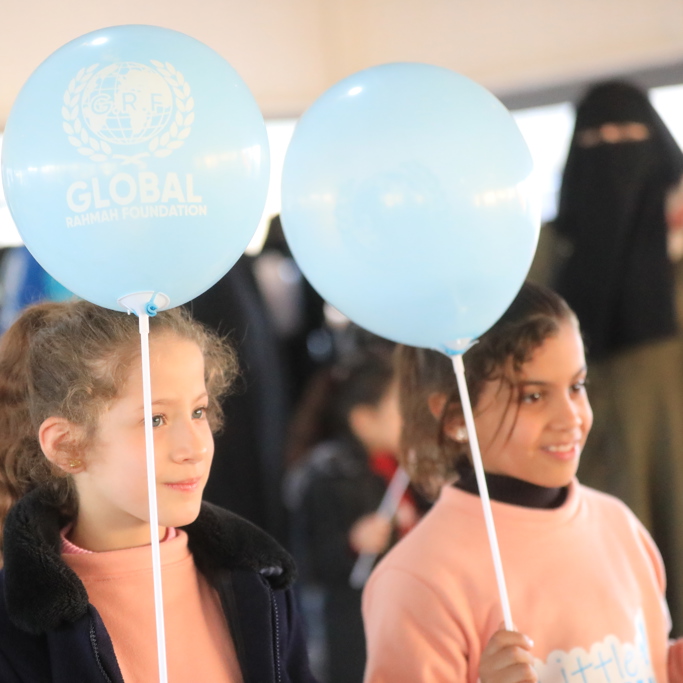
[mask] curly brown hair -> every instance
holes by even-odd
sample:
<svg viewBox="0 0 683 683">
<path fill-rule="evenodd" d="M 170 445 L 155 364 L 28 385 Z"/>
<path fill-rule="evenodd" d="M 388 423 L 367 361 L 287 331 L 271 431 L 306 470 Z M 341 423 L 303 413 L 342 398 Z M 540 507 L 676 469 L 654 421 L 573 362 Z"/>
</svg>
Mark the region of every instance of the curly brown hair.
<svg viewBox="0 0 683 683">
<path fill-rule="evenodd" d="M 428 349 L 400 346 L 396 352 L 395 360 L 400 387 L 400 404 L 403 421 L 400 459 L 413 480 L 427 496 L 434 497 L 441 483 L 457 476 L 457 472 L 470 460 L 469 446 L 446 437 L 444 433 L 444 424 L 455 416 L 462 415 L 462 408 L 451 359 L 442 353 Z M 472 405 L 475 409 L 486 382 L 502 379 L 514 387 L 515 376 L 545 339 L 557 333 L 561 322 L 571 321 L 578 325 L 575 315 L 563 299 L 549 288 L 526 282 L 504 315 L 463 355 L 467 384 Z M 440 418 L 435 418 L 429 407 L 429 397 L 437 392 L 447 397 Z"/>
<path fill-rule="evenodd" d="M 72 449 L 81 450 L 95 433 L 99 417 L 123 386 L 131 366 L 140 358 L 140 338 L 137 317 L 103 308 L 86 301 L 80 300 L 58 303 L 44 303 L 28 307 L 0 339 L 0 523 L 19 498 L 38 486 L 50 487 L 60 503 L 65 518 L 73 517 L 78 507 L 72 478 L 47 460 L 39 446 L 38 430 L 43 421 L 50 416 L 62 417 L 84 428 L 86 443 L 71 444 Z M 208 419 L 214 433 L 222 426 L 222 411 L 219 399 L 226 393 L 237 374 L 237 358 L 229 344 L 196 321 L 184 310 L 176 308 L 150 317 L 150 338 L 171 334 L 196 343 L 204 354 L 206 387 L 209 395 Z"/>
</svg>

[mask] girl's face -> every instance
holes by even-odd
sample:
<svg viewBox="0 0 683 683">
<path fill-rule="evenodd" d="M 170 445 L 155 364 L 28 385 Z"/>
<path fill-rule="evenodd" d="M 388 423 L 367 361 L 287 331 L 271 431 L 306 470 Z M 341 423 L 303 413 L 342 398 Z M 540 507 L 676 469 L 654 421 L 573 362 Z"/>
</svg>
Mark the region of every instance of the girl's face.
<svg viewBox="0 0 683 683">
<path fill-rule="evenodd" d="M 193 342 L 169 334 L 150 340 L 151 385 L 158 513 L 162 536 L 166 526 L 184 526 L 196 520 L 214 452 L 213 438 L 207 419 L 208 398 L 204 378 L 204 360 L 200 348 Z M 119 395 L 101 417 L 91 447 L 87 450 L 84 470 L 74 476 L 79 496 L 79 511 L 71 538 L 77 544 L 92 550 L 108 550 L 150 543 L 141 365 L 139 360 L 132 367 Z"/>
<path fill-rule="evenodd" d="M 578 467 L 580 454 L 592 424 L 592 413 L 585 389 L 586 368 L 583 345 L 579 332 L 573 321 L 562 321 L 557 334 L 549 337 L 538 347 L 529 361 L 522 366 L 517 385 L 512 387 L 507 382 L 500 380 L 488 382 L 483 390 L 475 410 L 475 422 L 485 470 L 491 473 L 507 475 L 545 487 L 565 487 L 574 476 Z"/>
</svg>

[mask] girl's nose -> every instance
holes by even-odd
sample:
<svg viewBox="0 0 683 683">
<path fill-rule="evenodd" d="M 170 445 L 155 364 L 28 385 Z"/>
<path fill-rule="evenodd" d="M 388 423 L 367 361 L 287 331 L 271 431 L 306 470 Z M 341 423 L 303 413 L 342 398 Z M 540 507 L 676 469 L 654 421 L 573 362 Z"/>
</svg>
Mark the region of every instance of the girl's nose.
<svg viewBox="0 0 683 683">
<path fill-rule="evenodd" d="M 566 429 L 571 429 L 579 427 L 583 424 L 583 416 L 579 406 L 572 396 L 567 395 L 558 399 L 558 404 L 556 409 L 555 418 L 556 424 L 560 427 Z"/>
<path fill-rule="evenodd" d="M 202 429 L 198 428 L 198 424 L 193 420 L 188 424 L 178 425 L 173 435 L 172 455 L 173 459 L 180 462 L 184 461 L 197 462 L 208 456 L 209 452 L 209 439 Z"/>
</svg>

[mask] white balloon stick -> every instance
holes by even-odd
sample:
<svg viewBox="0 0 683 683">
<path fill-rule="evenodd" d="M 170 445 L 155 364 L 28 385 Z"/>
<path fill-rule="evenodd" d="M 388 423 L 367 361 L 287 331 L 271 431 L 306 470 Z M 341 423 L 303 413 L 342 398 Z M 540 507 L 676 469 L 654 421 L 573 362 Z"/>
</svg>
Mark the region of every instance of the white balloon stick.
<svg viewBox="0 0 683 683">
<path fill-rule="evenodd" d="M 394 474 L 377 510 L 377 514 L 381 515 L 391 520 L 397 512 L 404 494 L 410 483 L 410 478 L 404 469 L 399 467 Z M 349 584 L 352 588 L 361 589 L 365 584 L 368 578 L 377 557 L 377 553 L 361 553 L 356 561 L 349 578 Z"/>
<path fill-rule="evenodd" d="M 139 314 L 139 326 L 141 338 L 141 346 L 144 418 L 149 512 L 150 522 L 156 628 L 159 675 L 159 683 L 168 683 L 167 669 L 165 633 L 161 567 L 159 529 L 156 489 L 156 474 L 155 467 L 152 405 L 149 342 L 149 316 L 140 310 Z"/>
<path fill-rule="evenodd" d="M 141 357 L 143 388 L 143 407 L 146 453 L 146 465 L 151 542 L 156 633 L 159 676 L 159 683 L 168 683 L 164 613 L 163 599 L 157 497 L 156 492 L 156 475 L 154 447 L 149 338 L 149 316 L 167 307 L 171 301 L 165 293 L 150 291 L 141 291 L 119 298 L 118 303 L 130 313 L 134 312 L 139 317 L 139 330 L 141 338 Z"/>
<path fill-rule="evenodd" d="M 402 467 L 398 467 L 393 476 L 378 508 L 377 513 L 384 516 L 388 519 L 392 519 L 397 512 L 403 497 L 410 483 L 410 477 Z"/>
<path fill-rule="evenodd" d="M 490 500 L 476 432 L 471 404 L 465 377 L 465 373 L 462 353 L 451 356 L 458 386 L 476 477 L 479 490 L 494 568 L 504 618 L 505 628 L 510 631 L 514 630 L 509 601 L 497 537 L 494 524 Z"/>
</svg>

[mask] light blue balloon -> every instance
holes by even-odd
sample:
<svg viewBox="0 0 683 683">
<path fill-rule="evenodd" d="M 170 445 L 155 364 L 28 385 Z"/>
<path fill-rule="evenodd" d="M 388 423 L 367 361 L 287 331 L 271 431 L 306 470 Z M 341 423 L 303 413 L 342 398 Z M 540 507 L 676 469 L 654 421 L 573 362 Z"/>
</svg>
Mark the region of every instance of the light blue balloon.
<svg viewBox="0 0 683 683">
<path fill-rule="evenodd" d="M 269 152 L 265 124 L 255 100 L 236 71 L 212 49 L 183 33 L 152 26 L 135 25 L 106 28 L 83 36 L 60 48 L 39 66 L 20 91 L 5 128 L 2 155 L 2 177 L 7 202 L 20 234 L 37 261 L 67 289 L 97 304 L 119 310 L 118 297 L 142 291 L 164 292 L 174 307 L 192 299 L 217 281 L 240 257 L 256 230 L 265 202 L 269 177 Z"/>
<path fill-rule="evenodd" d="M 529 150 L 511 115 L 491 93 L 468 78 L 446 69 L 425 64 L 397 63 L 370 68 L 348 77 L 323 94 L 300 119 L 287 152 L 282 179 L 282 224 L 291 249 L 304 274 L 325 299 L 362 327 L 396 342 L 444 350 L 462 347 L 460 340 L 476 339 L 502 315 L 521 287 L 533 258 L 539 234 L 540 214 Z"/>
</svg>

